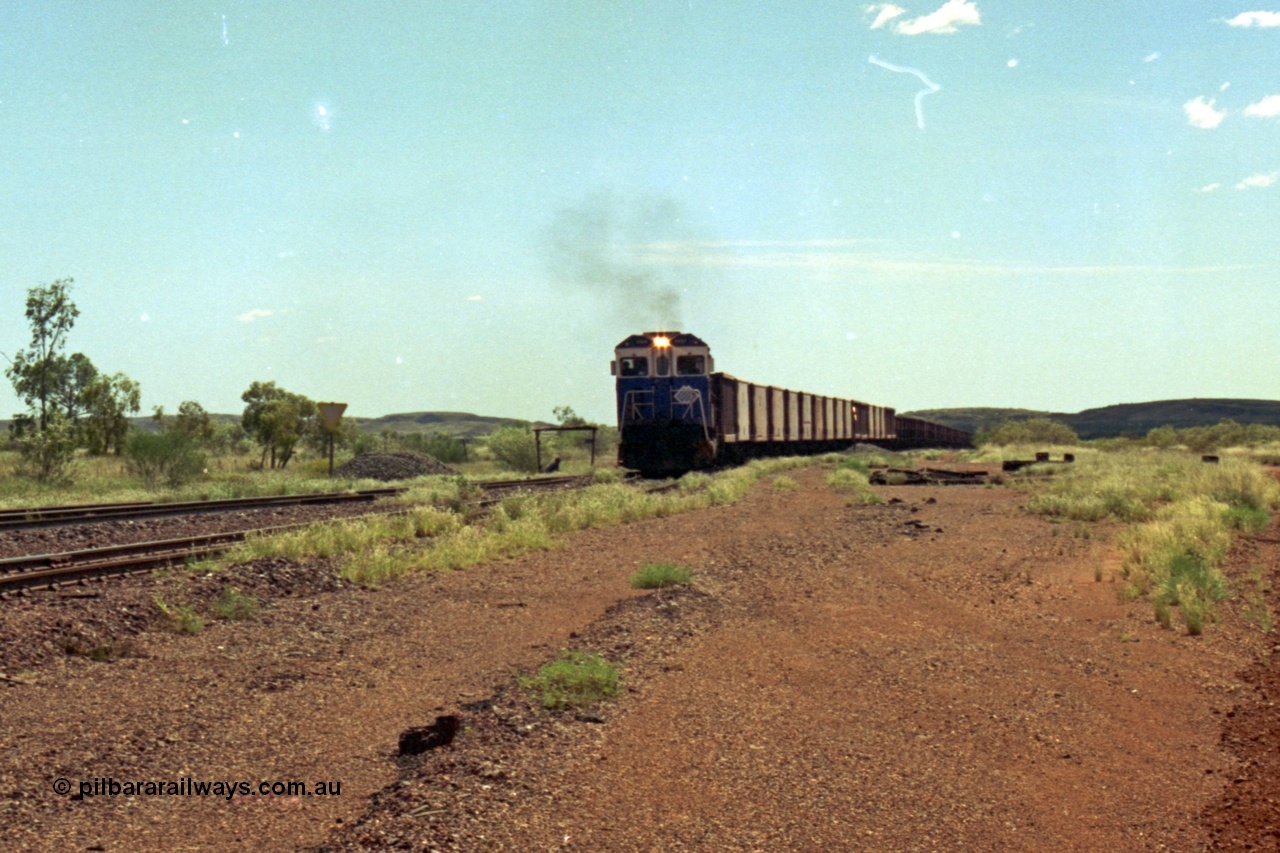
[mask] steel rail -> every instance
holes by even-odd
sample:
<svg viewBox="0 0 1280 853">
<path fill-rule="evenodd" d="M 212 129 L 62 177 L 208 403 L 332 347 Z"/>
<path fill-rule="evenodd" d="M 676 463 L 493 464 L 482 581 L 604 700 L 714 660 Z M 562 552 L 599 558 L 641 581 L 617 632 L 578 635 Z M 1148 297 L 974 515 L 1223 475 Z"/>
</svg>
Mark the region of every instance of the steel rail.
<svg viewBox="0 0 1280 853">
<path fill-rule="evenodd" d="M 567 476 L 532 478 L 494 481 L 476 481 L 475 485 L 486 491 L 526 488 L 530 487 L 539 488 L 546 488 L 561 485 L 567 485 L 588 480 L 590 475 L 565 475 Z"/>
<path fill-rule="evenodd" d="M 275 527 L 207 534 L 164 540 L 106 546 L 67 552 L 0 559 L 0 593 L 18 589 L 115 574 L 125 574 L 200 556 L 206 556 L 227 550 L 252 535 L 282 532 L 307 526 L 303 523 Z"/>
<path fill-rule="evenodd" d="M 353 502 L 368 502 L 402 493 L 404 488 L 389 488 L 351 492 L 321 493 L 179 502 L 149 502 L 92 504 L 0 510 L 0 531 L 135 518 L 293 506 Z"/>
</svg>

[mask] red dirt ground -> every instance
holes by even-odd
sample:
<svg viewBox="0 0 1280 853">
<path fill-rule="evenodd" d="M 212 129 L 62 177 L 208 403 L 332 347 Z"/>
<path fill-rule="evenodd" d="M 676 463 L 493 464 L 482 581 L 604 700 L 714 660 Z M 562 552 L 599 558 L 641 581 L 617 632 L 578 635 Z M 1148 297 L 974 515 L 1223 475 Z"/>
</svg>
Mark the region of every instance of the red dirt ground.
<svg viewBox="0 0 1280 853">
<path fill-rule="evenodd" d="M 442 850 L 1121 850 L 1274 849 L 1280 796 L 1280 752 L 1270 638 L 1246 619 L 1244 596 L 1223 606 L 1223 621 L 1198 638 L 1156 626 L 1148 604 L 1120 602 L 1111 529 L 1050 523 L 1021 511 L 1022 495 L 999 487 L 882 487 L 898 504 L 850 507 L 822 485 L 822 469 L 792 473 L 799 489 L 763 487 L 741 504 L 572 536 L 560 548 L 447 575 L 410 578 L 372 591 L 315 581 L 296 595 L 273 597 L 252 621 L 213 624 L 194 637 L 148 630 L 132 637 L 130 656 L 99 664 L 76 655 L 42 660 L 0 682 L 0 808 L 10 845 L 33 850 L 437 849 Z M 536 707 L 514 682 L 567 646 L 600 652 L 623 667 L 624 694 L 585 713 L 552 714 Z M 339 797 L 65 797 L 50 791 L 55 779 L 176 780 L 340 780 Z M 103 585 L 99 599 L 66 601 L 36 596 L 0 607 L 0 623 L 73 632 L 90 608 L 144 610 L 161 586 L 170 597 L 185 594 L 173 577 Z M 397 735 L 447 712 L 460 715 L 464 728 L 453 743 L 413 759 L 396 759 Z M 695 569 L 693 589 L 641 594 L 626 579 L 644 562 L 671 558 Z M 1243 592 L 1252 566 L 1274 578 L 1280 558 L 1275 530 L 1238 548 L 1232 580 Z M 331 567 L 289 565 L 293 575 Z"/>
</svg>

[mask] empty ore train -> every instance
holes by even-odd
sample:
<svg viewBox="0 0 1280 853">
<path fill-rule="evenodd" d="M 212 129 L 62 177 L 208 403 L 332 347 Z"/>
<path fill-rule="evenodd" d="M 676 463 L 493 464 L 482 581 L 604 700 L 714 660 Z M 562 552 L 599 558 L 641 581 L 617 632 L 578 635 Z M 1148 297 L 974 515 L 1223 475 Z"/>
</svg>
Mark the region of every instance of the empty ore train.
<svg viewBox="0 0 1280 853">
<path fill-rule="evenodd" d="M 845 449 L 858 442 L 894 449 L 917 447 L 959 448 L 971 446 L 972 434 L 929 421 L 897 416 L 891 407 L 755 384 L 715 371 L 708 344 L 692 334 L 677 332 L 648 332 L 628 337 L 617 346 L 611 369 L 616 379 L 620 466 L 651 474 L 670 474 L 723 464 L 733 464 L 761 456 L 802 455 Z"/>
</svg>

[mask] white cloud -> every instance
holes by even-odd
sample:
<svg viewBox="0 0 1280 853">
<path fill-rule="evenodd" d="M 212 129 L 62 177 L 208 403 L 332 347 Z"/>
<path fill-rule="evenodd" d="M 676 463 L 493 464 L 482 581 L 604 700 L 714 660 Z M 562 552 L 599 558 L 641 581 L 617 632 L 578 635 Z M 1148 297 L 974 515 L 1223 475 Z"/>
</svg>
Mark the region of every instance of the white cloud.
<svg viewBox="0 0 1280 853">
<path fill-rule="evenodd" d="M 1215 182 L 1196 189 L 1197 192 L 1206 193 L 1213 192 L 1219 189 L 1222 185 L 1218 182 Z"/>
<path fill-rule="evenodd" d="M 897 23 L 894 27 L 895 32 L 902 35 L 915 35 L 927 33 L 950 34 L 957 32 L 957 25 L 980 25 L 981 18 L 975 2 L 968 0 L 948 0 L 934 12 L 909 20 Z"/>
<path fill-rule="evenodd" d="M 906 10 L 894 4 L 882 4 L 865 7 L 865 12 L 877 14 L 875 18 L 869 29 L 878 29 L 882 27 L 894 18 L 904 14 Z"/>
<path fill-rule="evenodd" d="M 1234 187 L 1241 190 L 1255 188 L 1263 188 L 1268 187 L 1276 183 L 1280 178 L 1280 172 L 1272 172 L 1268 173 L 1259 173 L 1246 177 Z"/>
<path fill-rule="evenodd" d="M 258 319 L 272 316 L 274 312 L 268 309 L 255 308 L 238 315 L 237 318 L 240 322 L 247 323 L 251 323 Z"/>
<path fill-rule="evenodd" d="M 1224 20 L 1229 26 L 1247 28 L 1253 27 L 1266 28 L 1280 27 L 1280 12 L 1270 11 L 1250 11 L 1241 13 L 1233 18 Z"/>
<path fill-rule="evenodd" d="M 638 257 L 639 262 L 652 266 L 673 267 L 784 269 L 803 270 L 820 279 L 848 272 L 862 273 L 956 275 L 1009 275 L 1050 274 L 1067 276 L 1082 275 L 1124 275 L 1156 273 L 1186 273 L 1227 272 L 1258 268 L 1247 265 L 1181 266 L 1144 265 L 1057 266 L 998 262 L 984 263 L 961 259 L 912 257 L 884 251 L 860 251 L 860 244 L 882 244 L 881 240 L 803 240 L 799 241 L 676 241 L 645 244 L 651 251 Z"/>
<path fill-rule="evenodd" d="M 1212 129 L 1217 127 L 1228 114 L 1224 111 L 1215 110 L 1213 99 L 1206 102 L 1202 95 L 1184 104 L 1184 109 L 1191 125 L 1198 128 L 1207 129 Z"/>
<path fill-rule="evenodd" d="M 1270 118 L 1280 116 L 1280 95 L 1270 95 L 1257 102 L 1249 105 L 1243 111 L 1245 115 L 1264 118 Z"/>
</svg>

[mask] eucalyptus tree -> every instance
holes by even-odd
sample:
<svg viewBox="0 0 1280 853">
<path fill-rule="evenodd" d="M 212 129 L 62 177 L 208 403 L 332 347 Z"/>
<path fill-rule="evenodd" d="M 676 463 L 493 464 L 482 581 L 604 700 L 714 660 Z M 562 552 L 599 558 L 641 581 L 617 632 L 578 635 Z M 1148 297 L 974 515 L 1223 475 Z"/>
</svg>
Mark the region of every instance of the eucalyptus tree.
<svg viewBox="0 0 1280 853">
<path fill-rule="evenodd" d="M 25 314 L 31 329 L 31 339 L 28 347 L 17 351 L 5 372 L 11 381 L 18 396 L 32 411 L 34 419 L 42 432 L 48 425 L 51 414 L 58 408 L 58 401 L 66 402 L 67 386 L 93 367 L 81 353 L 75 362 L 63 355 L 68 335 L 79 313 L 69 294 L 73 279 L 58 279 L 47 286 L 33 287 L 28 291 Z"/>
</svg>

